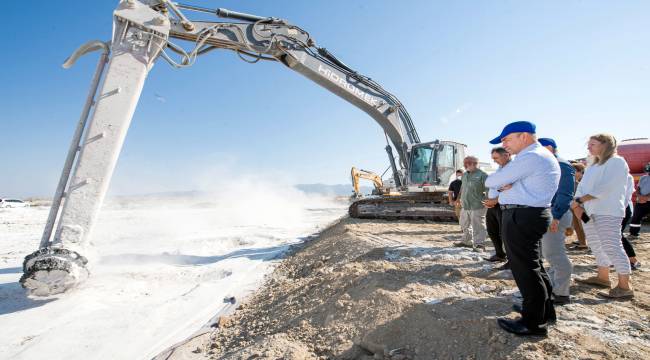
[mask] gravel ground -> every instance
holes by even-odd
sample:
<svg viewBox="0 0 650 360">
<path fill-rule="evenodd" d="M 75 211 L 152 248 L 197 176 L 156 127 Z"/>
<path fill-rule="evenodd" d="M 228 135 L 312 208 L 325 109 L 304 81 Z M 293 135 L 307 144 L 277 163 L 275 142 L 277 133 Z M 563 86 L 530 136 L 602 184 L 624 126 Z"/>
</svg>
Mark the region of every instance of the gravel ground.
<svg viewBox="0 0 650 360">
<path fill-rule="evenodd" d="M 633 273 L 636 298 L 630 301 L 609 301 L 596 296 L 601 290 L 573 283 L 574 303 L 557 308 L 559 322 L 551 328 L 548 338 L 520 338 L 502 331 L 496 323 L 496 316 L 515 316 L 510 307 L 518 300 L 516 286 L 509 271 L 497 271 L 495 265 L 484 261 L 491 249 L 481 253 L 451 245 L 460 238 L 459 225 L 418 222 L 391 222 L 345 218 L 324 231 L 313 240 L 296 248 L 271 274 L 262 288 L 244 302 L 234 314 L 220 319 L 218 328 L 176 350 L 172 359 L 500 359 L 650 359 L 650 276 L 647 268 Z M 584 277 L 595 272 L 594 259 L 589 253 L 571 251 L 570 256 L 575 267 L 574 276 Z M 650 265 L 650 234 L 645 226 L 642 236 L 634 241 L 639 260 Z"/>
</svg>

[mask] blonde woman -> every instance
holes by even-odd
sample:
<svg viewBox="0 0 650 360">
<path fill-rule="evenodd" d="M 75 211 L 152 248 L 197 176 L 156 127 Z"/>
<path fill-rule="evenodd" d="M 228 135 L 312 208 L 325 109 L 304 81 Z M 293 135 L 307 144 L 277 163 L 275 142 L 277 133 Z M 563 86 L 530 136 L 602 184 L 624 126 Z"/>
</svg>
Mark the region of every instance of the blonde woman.
<svg viewBox="0 0 650 360">
<path fill-rule="evenodd" d="M 578 218 L 583 218 L 587 242 L 596 258 L 598 269 L 597 275 L 577 281 L 587 284 L 610 288 L 609 292 L 598 294 L 604 297 L 622 299 L 628 299 L 633 297 L 634 293 L 630 285 L 630 264 L 623 247 L 621 240 L 621 223 L 625 215 L 626 187 L 629 169 L 625 160 L 616 154 L 616 139 L 610 134 L 598 134 L 590 137 L 588 144 L 588 150 L 595 161 L 586 169 L 583 177 L 577 188 L 576 195 L 571 207 Z M 618 278 L 618 285 L 612 289 L 609 277 L 609 265 L 614 265 Z"/>
</svg>

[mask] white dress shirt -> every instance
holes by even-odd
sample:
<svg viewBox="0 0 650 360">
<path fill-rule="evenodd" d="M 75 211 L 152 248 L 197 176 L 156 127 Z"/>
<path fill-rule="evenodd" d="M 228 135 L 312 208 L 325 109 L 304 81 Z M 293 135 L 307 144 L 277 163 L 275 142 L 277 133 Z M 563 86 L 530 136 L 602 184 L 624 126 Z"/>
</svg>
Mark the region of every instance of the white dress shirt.
<svg viewBox="0 0 650 360">
<path fill-rule="evenodd" d="M 513 185 L 510 189 L 503 191 L 498 196 L 500 205 L 522 205 L 534 207 L 550 207 L 552 199 L 557 190 L 560 178 L 560 167 L 554 155 L 540 144 L 535 142 L 524 149 L 511 161 L 500 170 L 488 176 L 485 185 L 489 188 L 500 188 L 506 185 Z"/>
<path fill-rule="evenodd" d="M 624 209 L 625 209 L 632 204 L 632 197 L 635 189 L 634 186 L 634 179 L 632 175 L 628 173 L 627 179 L 626 190 L 625 200 Z"/>
</svg>

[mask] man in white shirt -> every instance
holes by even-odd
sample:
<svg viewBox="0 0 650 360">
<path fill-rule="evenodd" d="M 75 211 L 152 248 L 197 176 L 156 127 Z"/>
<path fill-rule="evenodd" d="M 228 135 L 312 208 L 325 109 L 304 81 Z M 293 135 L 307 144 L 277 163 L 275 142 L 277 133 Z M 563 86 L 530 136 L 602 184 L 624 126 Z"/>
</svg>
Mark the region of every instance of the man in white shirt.
<svg viewBox="0 0 650 360">
<path fill-rule="evenodd" d="M 499 201 L 502 211 L 502 235 L 505 241 L 512 272 L 523 299 L 521 307 L 521 317 L 515 320 L 504 317 L 498 319 L 499 326 L 509 332 L 522 336 L 534 335 L 548 336 L 547 323 L 555 321 L 556 317 L 551 297 L 552 285 L 541 261 L 539 245 L 542 237 L 551 224 L 551 215 L 549 209 L 551 201 L 557 190 L 560 177 L 560 167 L 555 157 L 538 143 L 535 134 L 535 125 L 526 121 L 518 121 L 507 125 L 499 136 L 490 142 L 494 144 L 502 143 L 508 152 L 517 156 L 500 171 L 492 174 L 486 179 L 486 187 L 500 189 Z"/>
</svg>

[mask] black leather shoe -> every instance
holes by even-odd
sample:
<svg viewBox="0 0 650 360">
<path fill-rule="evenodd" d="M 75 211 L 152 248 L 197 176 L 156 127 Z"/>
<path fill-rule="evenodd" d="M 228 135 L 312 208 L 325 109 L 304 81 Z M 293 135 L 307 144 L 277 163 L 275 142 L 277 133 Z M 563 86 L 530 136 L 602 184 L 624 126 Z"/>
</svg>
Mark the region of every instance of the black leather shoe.
<svg viewBox="0 0 650 360">
<path fill-rule="evenodd" d="M 563 305 L 569 304 L 571 303 L 571 299 L 570 296 L 565 296 L 553 295 L 553 300 L 552 300 L 554 305 L 562 306 Z"/>
<path fill-rule="evenodd" d="M 512 309 L 516 312 L 520 314 L 522 314 L 523 309 L 521 304 L 519 303 L 515 303 L 512 305 Z M 553 315 L 545 320 L 549 324 L 555 324 L 557 321 L 556 315 L 553 312 Z"/>
<path fill-rule="evenodd" d="M 492 255 L 492 256 L 488 258 L 484 258 L 484 260 L 491 262 L 501 262 L 506 261 L 506 259 L 497 255 Z"/>
<path fill-rule="evenodd" d="M 498 318 L 497 322 L 500 327 L 506 331 L 514 334 L 520 336 L 537 336 L 548 337 L 548 331 L 545 327 L 529 328 L 525 325 L 519 320 L 514 320 L 506 318 Z"/>
<path fill-rule="evenodd" d="M 510 270 L 510 264 L 508 260 L 505 264 L 497 268 L 497 270 Z"/>
</svg>

